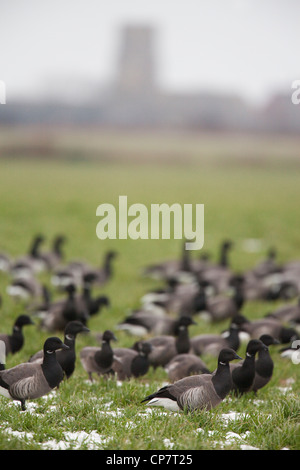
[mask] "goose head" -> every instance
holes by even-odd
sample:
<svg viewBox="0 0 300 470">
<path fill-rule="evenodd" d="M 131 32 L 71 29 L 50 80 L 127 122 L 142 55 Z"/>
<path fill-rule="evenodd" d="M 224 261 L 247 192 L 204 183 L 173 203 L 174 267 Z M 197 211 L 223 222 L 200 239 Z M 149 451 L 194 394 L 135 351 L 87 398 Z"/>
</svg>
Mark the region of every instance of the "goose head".
<svg viewBox="0 0 300 470">
<path fill-rule="evenodd" d="M 241 360 L 242 359 L 233 349 L 229 348 L 225 348 L 221 350 L 218 357 L 218 362 L 223 364 L 227 364 L 232 361 L 237 359 Z"/>
<path fill-rule="evenodd" d="M 102 337 L 102 341 L 107 342 L 113 341 L 117 341 L 117 339 L 114 334 L 111 330 L 105 330 Z"/>
<path fill-rule="evenodd" d="M 68 335 L 76 336 L 78 333 L 85 332 L 87 333 L 90 332 L 89 328 L 88 328 L 81 322 L 77 320 L 76 320 L 68 323 L 65 328 L 65 333 L 66 337 Z"/>
<path fill-rule="evenodd" d="M 256 353 L 260 351 L 267 351 L 268 349 L 267 347 L 261 340 L 257 339 L 253 339 L 251 340 L 250 340 L 247 346 L 246 352 L 247 356 L 255 356 Z"/>
<path fill-rule="evenodd" d="M 271 345 L 280 344 L 280 342 L 275 338 L 268 334 L 263 334 L 265 335 L 261 335 L 259 339 L 267 346 Z"/>
<path fill-rule="evenodd" d="M 65 350 L 69 349 L 69 346 L 65 345 L 61 340 L 60 338 L 56 337 L 50 337 L 45 341 L 44 346 L 44 353 L 49 354 L 61 349 Z"/>
<path fill-rule="evenodd" d="M 27 315 L 20 315 L 16 320 L 14 326 L 18 328 L 22 328 L 23 326 L 30 325 L 34 325 L 34 323 L 31 318 Z"/>
</svg>

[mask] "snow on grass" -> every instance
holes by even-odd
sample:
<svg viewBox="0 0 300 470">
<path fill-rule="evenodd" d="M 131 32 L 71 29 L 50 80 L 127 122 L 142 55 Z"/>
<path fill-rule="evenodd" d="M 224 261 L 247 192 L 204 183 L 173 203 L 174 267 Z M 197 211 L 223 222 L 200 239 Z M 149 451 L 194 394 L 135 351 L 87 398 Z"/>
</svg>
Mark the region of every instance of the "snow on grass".
<svg viewBox="0 0 300 470">
<path fill-rule="evenodd" d="M 64 432 L 65 440 L 59 440 L 61 441 L 52 440 L 42 443 L 42 448 L 45 450 L 66 450 L 71 448 L 75 450 L 82 449 L 80 448 L 85 447 L 89 450 L 98 450 L 103 448 L 112 438 L 108 438 L 97 433 L 98 432 L 94 430 L 88 433 L 84 431 L 76 432 Z"/>
<path fill-rule="evenodd" d="M 247 415 L 246 413 L 240 413 L 232 411 L 231 412 L 222 414 L 221 417 L 223 421 L 227 424 L 228 422 L 235 421 L 241 419 L 243 419 L 248 416 Z"/>
</svg>

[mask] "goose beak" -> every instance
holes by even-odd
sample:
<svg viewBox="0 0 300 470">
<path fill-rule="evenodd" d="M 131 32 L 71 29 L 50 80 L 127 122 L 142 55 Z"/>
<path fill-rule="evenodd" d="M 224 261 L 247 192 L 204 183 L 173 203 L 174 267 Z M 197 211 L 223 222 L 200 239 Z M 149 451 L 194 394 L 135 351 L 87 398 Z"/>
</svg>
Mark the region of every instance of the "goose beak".
<svg viewBox="0 0 300 470">
<path fill-rule="evenodd" d="M 67 350 L 70 349 L 69 346 L 65 345 L 67 344 L 62 343 L 59 349 Z"/>
<path fill-rule="evenodd" d="M 240 355 L 235 354 L 235 359 L 237 359 L 242 360 L 242 357 L 238 356 Z"/>
</svg>

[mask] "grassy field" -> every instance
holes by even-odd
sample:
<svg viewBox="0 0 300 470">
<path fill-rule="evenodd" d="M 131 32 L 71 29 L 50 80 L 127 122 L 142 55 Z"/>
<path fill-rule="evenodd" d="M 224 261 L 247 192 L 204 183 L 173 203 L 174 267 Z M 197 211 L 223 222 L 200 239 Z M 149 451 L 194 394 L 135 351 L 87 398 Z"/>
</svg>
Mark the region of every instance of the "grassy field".
<svg viewBox="0 0 300 470">
<path fill-rule="evenodd" d="M 63 233 L 68 237 L 65 248 L 66 260 L 82 259 L 99 266 L 107 248 L 118 251 L 113 279 L 100 291 L 110 296 L 111 307 L 92 319 L 89 324 L 91 334 L 77 337 L 77 351 L 86 344 L 96 345 L 95 333 L 115 328 L 116 323 L 124 318 L 126 311 L 140 306 L 140 297 L 159 282 L 141 277 L 141 268 L 150 263 L 179 257 L 181 242 L 177 240 L 99 240 L 96 236 L 96 207 L 105 201 L 117 205 L 119 195 L 128 195 L 128 205 L 138 202 L 150 207 L 152 203 L 203 203 L 205 207 L 205 249 L 216 261 L 220 242 L 228 237 L 234 241 L 234 248 L 230 258 L 233 270 L 239 272 L 251 267 L 263 257 L 270 246 L 277 246 L 280 262 L 300 257 L 299 218 L 300 182 L 299 142 L 259 138 L 252 141 L 243 138 L 179 136 L 147 134 L 138 136 L 105 134 L 80 135 L 60 134 L 59 138 L 49 135 L 35 143 L 36 134 L 27 135 L 2 132 L 0 168 L 0 250 L 16 257 L 26 252 L 35 233 L 45 234 L 47 249 L 56 234 Z M 151 370 L 145 377 L 120 384 L 114 380 L 98 380 L 90 384 L 79 360 L 74 375 L 47 397 L 28 402 L 28 410 L 20 414 L 19 405 L 0 396 L 0 449 L 62 449 L 159 450 L 240 449 L 247 445 L 262 450 L 299 449 L 299 400 L 300 366 L 280 357 L 277 347 L 270 349 L 276 366 L 271 382 L 255 396 L 251 394 L 238 398 L 228 397 L 220 406 L 210 412 L 199 412 L 192 414 L 175 414 L 159 409 L 150 410 L 139 402 L 168 380 L 163 369 Z M 8 275 L 0 272 L 0 294 L 3 300 L 1 310 L 1 332 L 10 332 L 13 321 L 19 313 L 24 311 L 24 305 L 14 303 L 6 293 Z M 36 327 L 25 327 L 25 347 L 17 354 L 7 359 L 7 368 L 27 360 L 31 354 L 40 349 L 47 334 Z M 250 319 L 258 318 L 278 306 L 279 302 L 253 302 L 245 305 L 243 312 Z M 209 325 L 200 320 L 190 330 L 191 335 L 208 331 L 221 332 L 229 323 Z M 136 339 L 116 330 L 119 346 L 131 346 Z M 244 248 L 247 239 L 260 239 L 260 250 L 251 253 Z M 207 358 L 208 367 L 215 368 L 215 359 Z M 42 274 L 42 280 L 50 285 L 48 274 Z M 242 357 L 246 349 L 244 344 L 238 352 Z M 28 147 L 24 156 L 24 140 Z M 59 294 L 51 288 L 55 297 Z"/>
</svg>

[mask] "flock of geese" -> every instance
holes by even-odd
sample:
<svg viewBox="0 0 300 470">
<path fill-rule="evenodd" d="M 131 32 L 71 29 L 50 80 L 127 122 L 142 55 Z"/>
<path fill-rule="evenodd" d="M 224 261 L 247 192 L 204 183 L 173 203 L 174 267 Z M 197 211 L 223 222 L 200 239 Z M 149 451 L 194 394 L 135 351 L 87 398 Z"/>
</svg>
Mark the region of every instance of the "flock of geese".
<svg viewBox="0 0 300 470">
<path fill-rule="evenodd" d="M 242 273 L 234 273 L 229 262 L 232 241 L 224 240 L 221 245 L 217 261 L 213 263 L 207 253 L 194 260 L 185 249 L 178 259 L 145 267 L 142 275 L 161 280 L 162 287 L 146 293 L 141 299 L 141 307 L 133 311 L 117 324 L 97 335 L 101 344 L 82 347 L 79 354 L 81 364 L 92 383 L 94 376 L 115 377 L 121 381 L 143 376 L 152 368 L 164 368 L 170 383 L 144 398 L 142 402 L 152 406 L 160 406 L 173 411 L 203 409 L 210 409 L 216 406 L 230 393 L 237 396 L 252 391 L 256 393 L 271 380 L 275 364 L 269 352 L 269 346 L 281 344 L 280 354 L 284 356 L 293 353 L 300 343 L 300 302 L 293 302 L 300 294 L 300 260 L 279 265 L 274 248 L 270 250 L 266 258 L 251 269 Z M 50 251 L 43 251 L 44 236 L 35 236 L 26 255 L 15 259 L 0 253 L 0 270 L 6 273 L 6 293 L 24 306 L 24 313 L 14 320 L 11 334 L 0 333 L 0 394 L 21 403 L 21 411 L 26 409 L 25 402 L 45 395 L 74 374 L 76 359 L 76 336 L 90 332 L 88 325 L 91 317 L 110 305 L 110 299 L 104 295 L 93 296 L 93 287 L 103 287 L 114 275 L 114 260 L 118 253 L 111 251 L 105 254 L 101 266 L 96 267 L 81 261 L 64 262 L 64 236 L 57 236 Z M 27 361 L 10 368 L 6 368 L 6 358 L 22 349 L 25 338 L 23 328 L 35 323 L 36 317 L 39 322 L 38 328 L 52 335 L 64 332 L 63 341 L 57 336 L 48 336 L 41 350 L 32 353 Z M 253 300 L 282 300 L 283 306 L 252 322 L 241 313 L 244 304 Z M 217 334 L 202 333 L 192 337 L 188 330 L 199 318 L 214 323 L 228 321 L 228 329 Z M 125 331 L 135 339 L 131 347 L 113 347 L 118 331 Z M 40 282 L 40 272 L 47 272 L 54 291 L 60 292 L 60 299 L 53 298 L 52 289 Z M 206 356 L 216 358 L 216 370 L 210 370 L 205 361 Z M 245 358 L 239 357 L 238 352 L 243 341 L 247 341 Z"/>
</svg>

